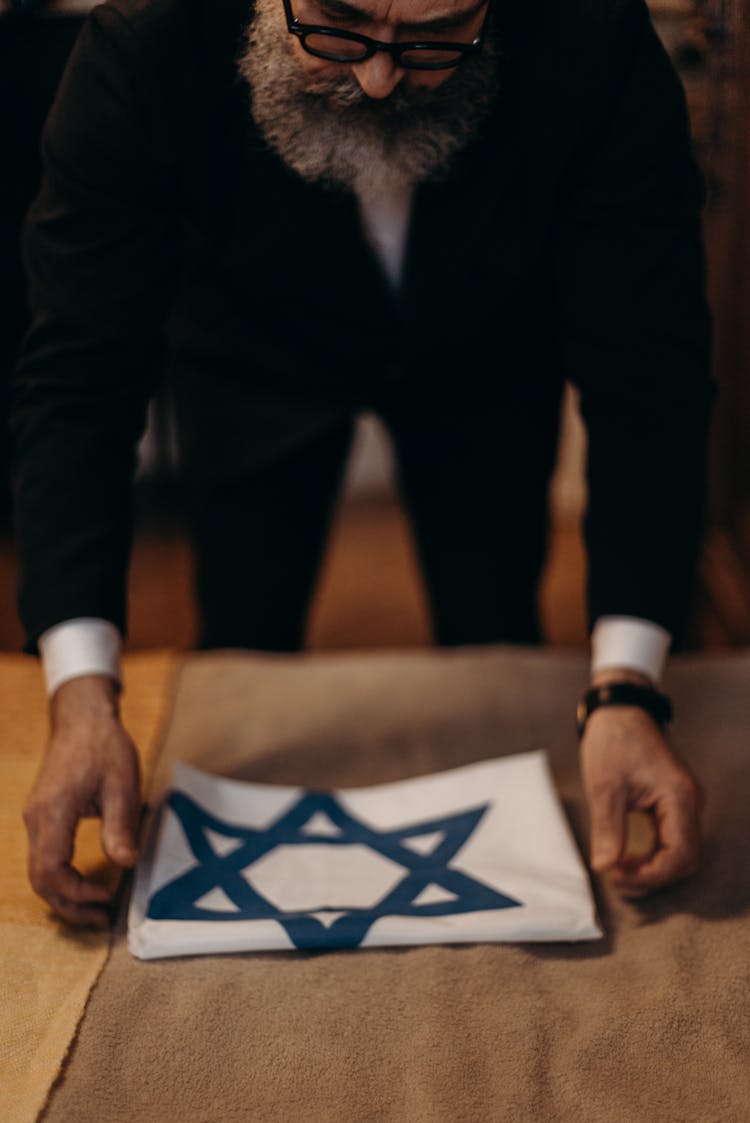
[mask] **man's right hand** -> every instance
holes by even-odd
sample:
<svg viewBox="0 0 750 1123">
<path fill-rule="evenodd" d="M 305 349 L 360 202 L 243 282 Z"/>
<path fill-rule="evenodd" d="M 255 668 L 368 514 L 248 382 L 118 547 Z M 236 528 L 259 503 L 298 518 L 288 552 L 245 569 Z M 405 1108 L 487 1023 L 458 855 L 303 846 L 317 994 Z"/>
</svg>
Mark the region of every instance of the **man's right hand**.
<svg viewBox="0 0 750 1123">
<path fill-rule="evenodd" d="M 56 690 L 50 706 L 51 734 L 47 752 L 23 812 L 29 840 L 29 876 L 33 889 L 64 919 L 74 925 L 106 928 L 110 922 L 111 892 L 104 886 L 83 876 L 71 865 L 76 831 L 80 818 L 101 817 L 101 842 L 106 856 L 118 866 L 130 867 L 137 861 L 136 828 L 140 806 L 140 775 L 136 748 L 120 723 L 117 685 L 103 675 L 84 675 L 63 684 Z"/>
</svg>

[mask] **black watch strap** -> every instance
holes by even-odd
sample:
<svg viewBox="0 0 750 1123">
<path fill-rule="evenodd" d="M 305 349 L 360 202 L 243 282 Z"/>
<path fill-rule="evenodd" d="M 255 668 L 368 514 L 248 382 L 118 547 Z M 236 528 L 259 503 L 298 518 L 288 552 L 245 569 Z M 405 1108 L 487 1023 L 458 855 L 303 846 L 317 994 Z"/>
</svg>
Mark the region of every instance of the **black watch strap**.
<svg viewBox="0 0 750 1123">
<path fill-rule="evenodd" d="M 589 688 L 579 702 L 577 709 L 577 722 L 578 736 L 582 736 L 588 718 L 598 707 L 610 705 L 627 705 L 636 706 L 648 712 L 661 727 L 665 726 L 672 720 L 673 711 L 670 699 L 655 688 L 630 682 L 613 682 Z"/>
</svg>

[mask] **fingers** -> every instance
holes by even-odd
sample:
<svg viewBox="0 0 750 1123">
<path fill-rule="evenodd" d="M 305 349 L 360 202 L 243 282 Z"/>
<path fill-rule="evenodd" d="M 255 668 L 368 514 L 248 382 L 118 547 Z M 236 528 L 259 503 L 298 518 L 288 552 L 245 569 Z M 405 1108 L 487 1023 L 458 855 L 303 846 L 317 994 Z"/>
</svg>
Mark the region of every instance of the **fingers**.
<svg viewBox="0 0 750 1123">
<path fill-rule="evenodd" d="M 613 884 L 622 891 L 639 893 L 656 890 L 695 874 L 699 864 L 700 838 L 699 818 L 702 801 L 698 790 L 695 786 L 685 785 L 677 789 L 667 792 L 656 804 L 653 811 L 657 827 L 657 843 L 652 853 L 641 858 L 626 861 L 613 877 Z"/>
<path fill-rule="evenodd" d="M 24 813 L 29 839 L 29 875 L 32 886 L 60 916 L 76 924 L 91 924 L 102 928 L 108 923 L 107 906 L 113 896 L 107 888 L 80 875 L 71 864 L 77 823 L 84 817 L 100 815 L 102 844 L 107 857 L 118 866 L 132 866 L 137 860 L 135 828 L 140 798 L 138 751 L 121 725 L 107 688 L 101 693 L 101 675 L 93 685 L 83 676 L 59 687 L 51 711 L 52 730 L 47 752 Z"/>
<path fill-rule="evenodd" d="M 138 809 L 138 797 L 137 788 L 134 784 L 126 782 L 117 783 L 110 781 L 105 784 L 102 796 L 102 819 L 101 836 L 103 849 L 110 860 L 119 865 L 127 867 L 133 866 L 139 858 L 136 843 L 136 825 Z"/>
<path fill-rule="evenodd" d="M 53 897 L 46 898 L 57 915 L 68 923 L 77 927 L 89 927 L 101 930 L 109 929 L 111 922 L 111 917 L 109 909 L 102 906 L 90 906 L 75 904 L 64 898 Z"/>
<path fill-rule="evenodd" d="M 24 813 L 29 839 L 29 879 L 34 890 L 63 918 L 77 925 L 90 925 L 101 929 L 109 924 L 109 915 L 106 907 L 110 901 L 110 893 L 107 888 L 92 880 L 84 878 L 70 863 L 74 841 L 76 818 L 61 807 L 49 808 L 31 804 Z"/>
<path fill-rule="evenodd" d="M 591 828 L 591 868 L 597 872 L 604 872 L 618 863 L 624 850 L 626 834 L 626 793 L 624 788 L 620 786 L 601 785 L 592 792 L 590 800 Z"/>
<path fill-rule="evenodd" d="M 601 708 L 592 716 L 581 742 L 582 777 L 591 816 L 591 865 L 595 872 L 611 871 L 611 883 L 626 894 L 638 895 L 660 889 L 693 874 L 698 867 L 700 844 L 700 819 L 705 797 L 702 786 L 676 755 L 669 741 L 649 716 L 634 708 Z M 649 852 L 638 854 L 627 846 L 628 814 L 643 811 L 651 817 L 655 830 L 654 843 Z"/>
</svg>

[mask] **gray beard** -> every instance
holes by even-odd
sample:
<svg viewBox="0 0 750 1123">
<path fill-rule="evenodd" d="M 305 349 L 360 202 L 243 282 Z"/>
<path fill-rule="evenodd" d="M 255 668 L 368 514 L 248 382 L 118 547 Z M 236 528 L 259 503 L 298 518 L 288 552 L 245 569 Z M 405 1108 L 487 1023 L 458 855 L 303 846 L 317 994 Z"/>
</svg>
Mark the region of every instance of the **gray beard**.
<svg viewBox="0 0 750 1123">
<path fill-rule="evenodd" d="M 267 144 L 304 180 L 355 191 L 358 195 L 369 195 L 446 177 L 456 154 L 478 135 L 480 125 L 496 98 L 498 87 L 497 53 L 487 39 L 480 53 L 465 60 L 437 89 L 410 87 L 402 81 L 386 99 L 368 99 L 351 73 L 334 78 L 313 77 L 305 73 L 293 53 L 293 45 L 278 0 L 257 0 L 255 15 L 245 31 L 245 47 L 238 59 L 239 73 L 249 86 L 251 113 Z"/>
</svg>

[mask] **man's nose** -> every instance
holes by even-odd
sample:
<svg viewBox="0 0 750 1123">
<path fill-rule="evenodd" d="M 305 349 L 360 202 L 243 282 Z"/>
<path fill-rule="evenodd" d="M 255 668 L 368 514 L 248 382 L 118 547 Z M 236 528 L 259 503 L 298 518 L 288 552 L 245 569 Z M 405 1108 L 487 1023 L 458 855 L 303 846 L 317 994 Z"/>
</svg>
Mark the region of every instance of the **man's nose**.
<svg viewBox="0 0 750 1123">
<path fill-rule="evenodd" d="M 405 72 L 403 68 L 398 66 L 390 55 L 385 52 L 379 51 L 370 58 L 352 65 L 352 70 L 358 83 L 368 97 L 379 99 L 387 97 L 395 88 L 403 77 Z"/>
</svg>

